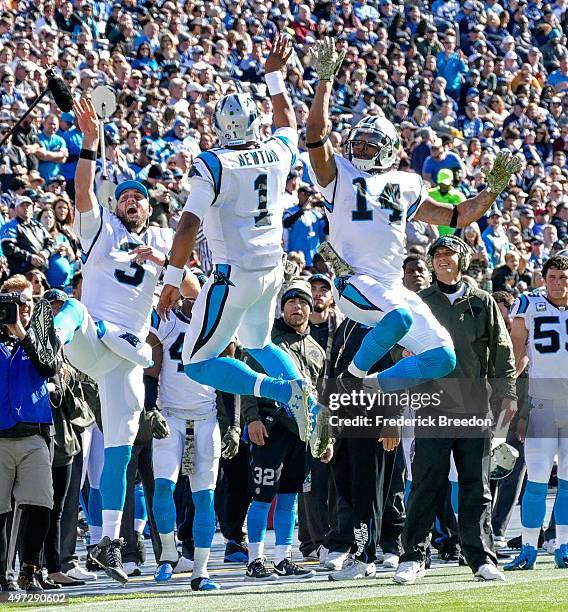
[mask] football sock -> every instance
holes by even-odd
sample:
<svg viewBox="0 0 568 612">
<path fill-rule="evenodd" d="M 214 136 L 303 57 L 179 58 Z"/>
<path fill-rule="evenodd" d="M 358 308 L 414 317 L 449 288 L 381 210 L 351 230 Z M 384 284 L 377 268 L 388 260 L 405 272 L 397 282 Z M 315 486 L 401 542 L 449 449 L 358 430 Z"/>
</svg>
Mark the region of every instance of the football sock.
<svg viewBox="0 0 568 612">
<path fill-rule="evenodd" d="M 91 487 L 89 491 L 89 504 L 88 502 L 89 510 L 89 516 L 90 520 L 89 527 L 91 542 L 91 544 L 95 544 L 99 542 L 102 537 L 102 499 L 100 490 L 93 487 Z"/>
<path fill-rule="evenodd" d="M 175 487 L 175 483 L 168 479 L 160 478 L 156 478 L 153 499 L 153 510 L 156 527 L 162 546 L 161 561 L 168 561 L 175 562 L 178 558 L 174 532 L 176 519 L 176 510 L 173 496 Z"/>
<path fill-rule="evenodd" d="M 143 487 L 140 483 L 135 486 L 134 493 L 134 529 L 139 533 L 143 533 L 148 519 L 148 517 L 145 496 L 145 492 Z"/>
<path fill-rule="evenodd" d="M 548 483 L 539 483 L 528 480 L 526 486 L 522 501 L 522 542 L 538 549 L 538 540 L 540 532 L 546 513 L 546 497 L 548 490 Z"/>
<path fill-rule="evenodd" d="M 109 447 L 104 449 L 104 465 L 101 477 L 100 488 L 102 499 L 103 537 L 108 536 L 113 540 L 119 537 L 120 525 L 126 494 L 126 473 L 133 446 L 125 445 L 117 447 Z"/>
<path fill-rule="evenodd" d="M 278 563 L 290 555 L 297 512 L 297 504 L 298 494 L 278 494 L 275 507 L 274 514 L 275 548 L 275 563 Z"/>
<path fill-rule="evenodd" d="M 54 319 L 54 323 L 58 337 L 64 345 L 69 343 L 73 338 L 75 332 L 82 326 L 86 312 L 85 306 L 80 302 L 73 298 L 68 298 L 63 304 L 59 312 Z"/>
<path fill-rule="evenodd" d="M 450 481 L 451 493 L 451 506 L 454 513 L 457 517 L 458 513 L 459 505 L 458 506 L 459 487 L 458 482 Z"/>
<path fill-rule="evenodd" d="M 249 541 L 248 549 L 249 551 L 249 562 L 253 561 L 257 558 L 261 558 L 262 552 L 256 544 L 263 544 L 268 522 L 268 516 L 271 504 L 272 503 L 253 500 L 250 505 L 247 518 L 247 525 Z"/>
<path fill-rule="evenodd" d="M 269 376 L 277 378 L 281 377 L 286 380 L 293 380 L 302 378 L 302 375 L 291 356 L 274 343 L 271 342 L 261 349 L 246 349 L 249 354 L 258 362 Z"/>
<path fill-rule="evenodd" d="M 568 544 L 568 480 L 558 478 L 558 488 L 555 506 L 554 507 L 554 513 L 556 524 L 556 546 L 558 547 L 563 544 Z"/>
</svg>

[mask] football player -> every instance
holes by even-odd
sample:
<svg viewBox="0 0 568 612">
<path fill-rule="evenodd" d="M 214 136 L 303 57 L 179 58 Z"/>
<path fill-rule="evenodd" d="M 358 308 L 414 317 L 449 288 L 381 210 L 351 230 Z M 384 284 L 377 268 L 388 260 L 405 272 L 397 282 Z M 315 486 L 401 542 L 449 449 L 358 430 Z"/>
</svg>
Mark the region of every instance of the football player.
<svg viewBox="0 0 568 612">
<path fill-rule="evenodd" d="M 331 261 L 336 273 L 334 295 L 336 302 L 347 317 L 374 328 L 365 338 L 344 376 L 365 378 L 370 368 L 397 343 L 413 353 L 367 381 L 385 391 L 399 390 L 425 380 L 444 376 L 453 371 L 456 361 L 451 338 L 421 299 L 402 285 L 400 272 L 404 255 L 405 225 L 408 220 L 414 219 L 437 225 L 463 227 L 482 216 L 506 187 L 512 174 L 520 169 L 520 160 L 505 152 L 499 154 L 491 171 L 486 174 L 486 190 L 455 207 L 430 199 L 419 174 L 390 170 L 398 159 L 400 140 L 394 125 L 383 117 L 369 116 L 362 119 L 350 132 L 345 147 L 345 158 L 335 154 L 329 138 L 329 104 L 334 78 L 344 58 L 336 53 L 333 39 L 327 38 L 314 46 L 313 61 L 319 80 L 308 120 L 306 136 L 311 165 L 324 201 L 330 224 L 330 240 L 320 252 Z"/>
<path fill-rule="evenodd" d="M 281 74 L 292 52 L 291 42 L 286 35 L 277 36 L 265 65 L 267 86 L 272 98 L 275 134 L 267 140 L 260 141 L 260 113 L 251 96 L 243 93 L 228 95 L 219 100 L 214 110 L 213 127 L 223 147 L 204 152 L 196 158 L 190 172 L 191 191 L 178 226 L 158 308 L 161 317 L 166 318 L 179 296 L 178 288 L 201 223 L 213 255 L 214 270 L 195 303 L 190 327 L 184 341 L 183 360 L 186 374 L 195 381 L 229 393 L 269 398 L 286 405 L 298 423 L 301 439 L 306 441 L 309 431 L 309 383 L 303 380 L 297 367 L 288 355 L 270 341 L 270 332 L 275 313 L 277 296 L 283 279 L 282 250 L 282 220 L 287 176 L 296 159 L 298 137 L 295 117 Z M 219 356 L 237 332 L 244 348 L 260 363 L 267 374 L 259 374 L 238 360 Z"/>
<path fill-rule="evenodd" d="M 555 457 L 558 456 L 558 488 L 554 512 L 556 524 L 555 564 L 560 568 L 568 568 L 568 411 L 566 405 L 568 390 L 568 256 L 553 256 L 545 262 L 542 271 L 545 282 L 545 292 L 524 294 L 517 297 L 511 311 L 512 321 L 512 337 L 518 375 L 522 373 L 528 362 L 529 388 L 529 404 L 528 423 L 520 419 L 518 433 L 520 439 L 524 438 L 524 452 L 528 478 L 522 502 L 522 552 L 510 563 L 504 566 L 505 571 L 533 569 L 536 561 L 539 536 L 546 512 L 546 500 L 549 480 Z"/>
<path fill-rule="evenodd" d="M 195 509 L 193 524 L 193 536 L 195 544 L 193 573 L 191 583 L 192 590 L 199 591 L 217 590 L 220 586 L 210 579 L 206 569 L 216 525 L 214 505 L 214 495 L 221 452 L 221 440 L 216 409 L 216 391 L 211 387 L 199 384 L 185 375 L 182 360 L 182 348 L 185 336 L 189 330 L 193 300 L 185 299 L 180 306 L 173 309 L 169 320 L 161 321 L 155 311 L 152 317 L 152 326 L 148 341 L 152 346 L 154 365 L 146 371 L 145 380 L 147 392 L 146 406 L 158 405 L 171 432 L 169 437 L 155 440 L 153 447 L 153 462 L 155 481 L 153 507 L 157 528 L 162 545 L 161 557 L 154 575 L 157 582 L 165 582 L 171 579 L 178 560 L 174 531 L 176 516 L 176 510 L 173 495 L 183 458 L 189 457 L 189 477 Z M 186 446 L 186 433 L 189 429 L 192 433 Z M 238 436 L 235 443 L 238 451 Z"/>
<path fill-rule="evenodd" d="M 102 505 L 102 539 L 89 553 L 91 561 L 104 569 L 110 577 L 124 583 L 127 577 L 122 567 L 119 533 L 126 491 L 126 472 L 143 405 L 143 368 L 151 362 L 151 349 L 144 341 L 149 329 L 153 295 L 173 240 L 173 230 L 149 227 L 149 218 L 152 211 L 145 186 L 136 181 L 125 181 L 116 187 L 116 212 L 112 213 L 98 204 L 93 188 L 99 133 L 99 122 L 91 100 L 83 99 L 73 105 L 77 121 L 84 137 L 75 179 L 76 193 L 76 214 L 74 228 L 84 248 L 82 302 L 70 297 L 64 304 L 55 319 L 56 330 L 71 364 L 95 380 L 99 388 L 104 439 L 104 465 L 100 482 Z M 198 292 L 198 281 L 188 272 L 187 281 Z M 156 424 L 162 418 L 156 411 Z"/>
</svg>

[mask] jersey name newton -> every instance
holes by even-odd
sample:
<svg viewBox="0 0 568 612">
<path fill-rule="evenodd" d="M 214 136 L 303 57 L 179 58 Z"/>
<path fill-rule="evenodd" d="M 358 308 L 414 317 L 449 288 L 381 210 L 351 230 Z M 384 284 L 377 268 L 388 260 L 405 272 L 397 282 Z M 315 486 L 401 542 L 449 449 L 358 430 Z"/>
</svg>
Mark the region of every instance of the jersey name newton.
<svg viewBox="0 0 568 612">
<path fill-rule="evenodd" d="M 280 161 L 280 159 L 276 152 L 272 149 L 260 149 L 256 151 L 246 151 L 238 154 L 238 160 L 241 167 L 262 165 L 270 163 L 275 163 Z"/>
</svg>

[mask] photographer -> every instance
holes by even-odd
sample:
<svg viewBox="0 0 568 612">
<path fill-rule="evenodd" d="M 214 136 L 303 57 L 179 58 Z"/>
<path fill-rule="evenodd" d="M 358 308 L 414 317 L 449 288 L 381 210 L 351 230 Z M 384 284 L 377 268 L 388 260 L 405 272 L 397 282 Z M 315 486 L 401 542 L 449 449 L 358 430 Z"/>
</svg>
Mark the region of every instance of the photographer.
<svg viewBox="0 0 568 612">
<path fill-rule="evenodd" d="M 288 251 L 299 251 L 304 253 L 306 260 L 306 267 L 312 267 L 313 257 L 319 245 L 324 239 L 327 232 L 327 226 L 323 210 L 323 205 L 320 194 L 316 194 L 312 185 L 304 184 L 298 189 L 298 205 L 291 207 L 284 213 L 283 226 L 288 232 Z"/>
<path fill-rule="evenodd" d="M 20 525 L 21 559 L 18 585 L 29 593 L 42 592 L 36 576 L 39 564 L 39 557 L 49 526 L 50 511 L 53 506 L 53 491 L 51 470 L 50 441 L 52 420 L 47 381 L 58 369 L 55 356 L 59 346 L 53 330 L 53 321 L 49 305 L 43 301 L 34 306 L 32 298 L 32 284 L 21 275 L 15 275 L 2 285 L 0 292 L 19 294 L 16 322 L 5 325 L 0 338 L 0 391 L 3 397 L 0 406 L 0 511 L 0 579 L 5 582 L 7 544 L 5 534 L 6 523 L 11 507 L 12 495 L 22 511 Z"/>
</svg>

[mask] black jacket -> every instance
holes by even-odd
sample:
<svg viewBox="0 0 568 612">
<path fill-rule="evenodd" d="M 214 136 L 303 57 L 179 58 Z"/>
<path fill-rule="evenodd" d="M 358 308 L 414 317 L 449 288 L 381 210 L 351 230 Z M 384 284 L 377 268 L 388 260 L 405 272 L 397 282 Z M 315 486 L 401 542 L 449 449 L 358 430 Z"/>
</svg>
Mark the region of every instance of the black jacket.
<svg viewBox="0 0 568 612">
<path fill-rule="evenodd" d="M 34 267 L 30 262 L 32 255 L 41 254 L 48 260 L 55 250 L 55 242 L 41 223 L 35 220 L 25 222 L 18 218 L 14 219 L 3 226 L 1 234 L 2 249 L 6 257 L 11 274 L 24 274 Z M 39 268 L 45 271 L 48 264 Z"/>
</svg>

